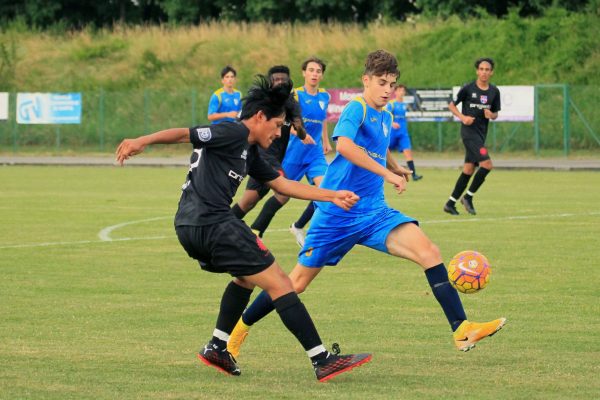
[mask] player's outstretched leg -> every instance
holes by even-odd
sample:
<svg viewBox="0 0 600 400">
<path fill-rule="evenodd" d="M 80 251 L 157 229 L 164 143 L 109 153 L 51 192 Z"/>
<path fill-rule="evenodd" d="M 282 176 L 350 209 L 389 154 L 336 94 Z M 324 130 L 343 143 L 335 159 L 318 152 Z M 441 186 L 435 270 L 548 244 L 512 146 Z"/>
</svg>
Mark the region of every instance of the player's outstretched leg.
<svg viewBox="0 0 600 400">
<path fill-rule="evenodd" d="M 230 375 L 241 375 L 241 370 L 236 364 L 235 360 L 226 348 L 221 349 L 210 340 L 198 354 L 198 359 L 207 365 L 211 366 L 224 373 Z"/>
<path fill-rule="evenodd" d="M 492 336 L 504 326 L 506 322 L 506 318 L 501 318 L 488 322 L 482 323 L 463 321 L 456 331 L 454 332 L 453 336 L 455 344 L 458 350 L 466 352 L 473 348 L 477 342 L 486 337 Z"/>
</svg>

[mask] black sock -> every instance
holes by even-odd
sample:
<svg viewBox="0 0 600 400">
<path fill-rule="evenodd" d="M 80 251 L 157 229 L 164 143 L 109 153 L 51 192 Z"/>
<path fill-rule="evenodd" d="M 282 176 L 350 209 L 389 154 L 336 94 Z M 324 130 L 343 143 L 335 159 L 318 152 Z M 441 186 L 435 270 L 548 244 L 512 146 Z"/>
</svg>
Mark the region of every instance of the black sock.
<svg viewBox="0 0 600 400">
<path fill-rule="evenodd" d="M 449 199 L 447 203 L 450 206 L 454 206 L 455 203 L 460 197 L 464 191 L 472 175 L 468 175 L 463 172 L 462 171 L 456 183 L 450 199 Z"/>
<path fill-rule="evenodd" d="M 293 333 L 303 347 L 306 352 L 323 344 L 311 318 L 305 307 L 295 292 L 291 292 L 274 300 L 273 303 L 282 321 L 289 331 Z"/>
<path fill-rule="evenodd" d="M 462 322 L 467 319 L 459 296 L 457 290 L 449 283 L 447 271 L 443 263 L 426 270 L 425 271 L 426 276 L 435 297 L 441 306 L 453 331 L 455 331 Z"/>
<path fill-rule="evenodd" d="M 303 229 L 306 225 L 311 219 L 315 211 L 314 203 L 313 201 L 309 202 L 309 203 L 304 211 L 300 217 L 294 224 L 295 228 Z"/>
<path fill-rule="evenodd" d="M 249 301 L 253 289 L 246 289 L 236 284 L 232 281 L 228 285 L 225 290 L 222 297 L 219 314 L 217 319 L 216 330 L 229 335 L 233 330 Z M 217 345 L 220 349 L 224 349 L 226 347 L 227 343 L 224 337 L 220 334 L 221 338 L 214 335 L 212 339 L 213 343 Z"/>
<path fill-rule="evenodd" d="M 251 224 L 251 229 L 260 231 L 259 237 L 263 235 L 270 223 L 273 218 L 277 212 L 283 205 L 279 202 L 275 196 L 271 196 L 265 203 L 261 211 L 252 225 Z"/>
<path fill-rule="evenodd" d="M 482 167 L 481 166 L 475 174 L 472 182 L 465 197 L 472 197 L 473 194 L 478 190 L 485 180 L 487 175 L 488 175 L 491 170 Z"/>
<path fill-rule="evenodd" d="M 246 214 L 246 212 L 242 210 L 240 206 L 236 203 L 231 209 L 234 215 L 239 219 L 243 219 Z"/>
<path fill-rule="evenodd" d="M 408 161 L 407 160 L 407 165 L 410 170 L 412 171 L 412 175 L 414 176 L 417 175 L 414 163 L 414 161 L 412 160 Z"/>
</svg>

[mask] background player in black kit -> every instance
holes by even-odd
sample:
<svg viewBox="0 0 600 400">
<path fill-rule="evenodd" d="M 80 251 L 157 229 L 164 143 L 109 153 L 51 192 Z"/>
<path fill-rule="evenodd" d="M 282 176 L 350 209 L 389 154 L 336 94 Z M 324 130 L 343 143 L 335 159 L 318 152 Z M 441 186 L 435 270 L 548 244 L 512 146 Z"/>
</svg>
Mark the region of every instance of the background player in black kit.
<svg viewBox="0 0 600 400">
<path fill-rule="evenodd" d="M 479 167 L 466 194 L 460 200 L 468 213 L 475 215 L 476 213 L 473 203 L 473 196 L 483 183 L 486 177 L 493 167 L 485 142 L 490 118 L 495 121 L 501 108 L 500 95 L 498 88 L 489 82 L 494 72 L 494 61 L 490 58 L 479 58 L 475 63 L 477 76 L 476 80 L 462 87 L 453 101 L 449 103 L 449 109 L 462 122 L 461 135 L 466 153 L 462 172 L 457 181 L 453 191 L 443 209 L 447 213 L 454 215 L 459 215 L 455 205 L 467 186 L 476 166 Z M 462 113 L 455 106 L 462 102 Z"/>
<path fill-rule="evenodd" d="M 358 201 L 358 196 L 348 190 L 332 191 L 309 186 L 282 177 L 259 156 L 258 147 L 265 149 L 278 137 L 285 118 L 285 105 L 291 95 L 291 83 L 274 86 L 261 75 L 247 94 L 239 121 L 189 128 L 173 128 L 132 139 L 126 139 L 117 147 L 116 158 L 120 165 L 131 156 L 142 152 L 147 145 L 191 142 L 193 146 L 190 166 L 175 218 L 175 229 L 180 242 L 190 257 L 196 259 L 204 270 L 217 273 L 228 273 L 234 277 L 224 291 L 216 324 L 212 338 L 198 353 L 199 360 L 230 375 L 241 375 L 235 360 L 227 350 L 227 340 L 247 304 L 255 285 L 264 289 L 274 301 L 276 309 L 285 326 L 295 335 L 312 361 L 317 379 L 325 381 L 345 371 L 370 361 L 371 354 L 343 355 L 331 354 L 325 349 L 309 314 L 295 292 L 290 280 L 261 241 L 244 222 L 237 218 L 230 209 L 231 201 L 243 179 L 248 174 L 281 193 L 301 199 L 329 201 L 347 210 Z"/>
<path fill-rule="evenodd" d="M 262 158 L 266 160 L 280 175 L 285 176 L 281 163 L 285 155 L 292 128 L 294 128 L 299 139 L 304 140 L 307 144 L 315 141 L 306 132 L 303 126 L 300 107 L 292 94 L 289 100 L 286 104 L 286 119 L 284 124 L 281 129 L 281 136 L 275 139 L 268 149 L 258 148 Z M 243 219 L 269 191 L 270 187 L 266 184 L 250 177 L 242 197 L 232 208 L 233 213 L 239 218 Z M 290 84 L 290 71 L 288 67 L 284 65 L 276 65 L 269 69 L 267 76 L 273 86 L 279 85 L 283 83 Z M 264 233 L 264 229 L 268 225 L 261 213 L 251 226 L 251 229 L 261 237 Z M 277 201 L 273 196 L 267 202 Z"/>
</svg>

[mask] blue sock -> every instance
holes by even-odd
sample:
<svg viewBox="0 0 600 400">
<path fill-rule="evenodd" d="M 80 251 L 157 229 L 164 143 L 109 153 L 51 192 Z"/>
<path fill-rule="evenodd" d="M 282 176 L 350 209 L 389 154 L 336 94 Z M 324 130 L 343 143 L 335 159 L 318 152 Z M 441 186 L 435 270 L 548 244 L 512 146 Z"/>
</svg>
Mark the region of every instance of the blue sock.
<svg viewBox="0 0 600 400">
<path fill-rule="evenodd" d="M 267 315 L 275 309 L 273 302 L 266 292 L 263 290 L 245 311 L 242 315 L 242 320 L 246 325 L 250 326 L 257 322 Z"/>
<path fill-rule="evenodd" d="M 457 291 L 449 282 L 447 271 L 443 263 L 424 271 L 430 286 L 435 297 L 441 306 L 450 324 L 453 331 L 455 331 L 462 322 L 467 319 L 467 318 Z"/>
</svg>

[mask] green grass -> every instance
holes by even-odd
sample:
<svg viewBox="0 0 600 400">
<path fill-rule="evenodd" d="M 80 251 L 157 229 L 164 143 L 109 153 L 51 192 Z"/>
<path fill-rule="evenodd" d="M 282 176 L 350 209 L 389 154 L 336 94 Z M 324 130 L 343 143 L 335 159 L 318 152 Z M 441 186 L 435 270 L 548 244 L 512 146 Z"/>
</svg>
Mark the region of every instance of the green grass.
<svg viewBox="0 0 600 400">
<path fill-rule="evenodd" d="M 0 399 L 118 399 L 132 398 L 155 399 L 193 398 L 204 399 L 391 399 L 491 398 L 567 399 L 596 397 L 600 390 L 600 270 L 598 262 L 598 238 L 600 234 L 600 175 L 595 172 L 493 171 L 475 200 L 479 215 L 453 218 L 440 212 L 458 171 L 422 169 L 425 178 L 399 197 L 389 193 L 389 204 L 419 218 L 423 229 L 437 243 L 448 261 L 452 254 L 465 249 L 478 249 L 488 256 L 493 266 L 492 280 L 484 292 L 461 297 L 471 320 L 486 320 L 505 315 L 509 321 L 504 330 L 465 355 L 454 350 L 448 326 L 419 268 L 409 262 L 357 247 L 336 268 L 328 268 L 302 297 L 327 345 L 339 341 L 343 351 L 374 352 L 373 362 L 326 384 L 317 383 L 302 349 L 273 314 L 253 328 L 239 361 L 243 374 L 237 378 L 224 376 L 198 362 L 194 353 L 211 335 L 221 294 L 229 278 L 200 271 L 175 240 L 172 220 L 186 168 L 44 167 L 0 167 L 0 272 Z M 264 240 L 287 271 L 294 265 L 297 245 L 284 227 L 302 211 L 305 203 L 294 200 L 278 214 Z M 110 231 L 111 241 L 99 241 L 98 232 L 107 227 L 137 221 Z"/>
</svg>

